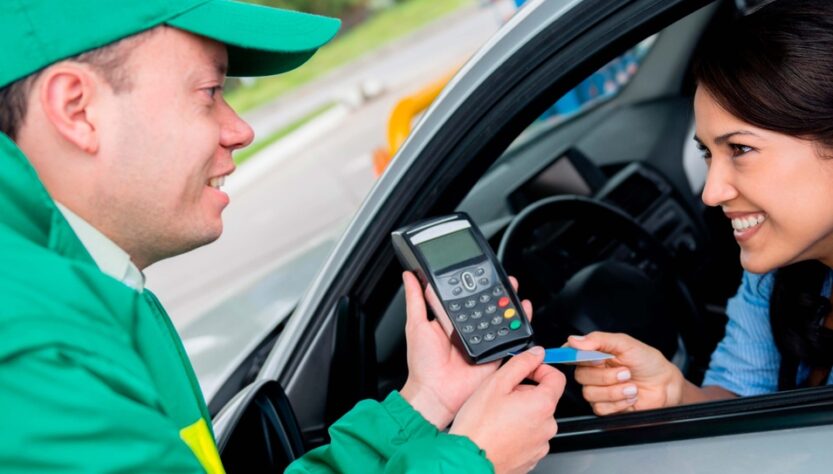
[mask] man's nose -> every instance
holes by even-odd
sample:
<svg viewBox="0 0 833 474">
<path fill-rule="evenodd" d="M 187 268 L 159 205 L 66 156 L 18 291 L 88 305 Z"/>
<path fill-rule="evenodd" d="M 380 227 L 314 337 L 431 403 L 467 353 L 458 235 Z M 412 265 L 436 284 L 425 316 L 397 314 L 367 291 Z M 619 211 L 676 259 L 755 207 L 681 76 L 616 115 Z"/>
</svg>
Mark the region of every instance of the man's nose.
<svg viewBox="0 0 833 474">
<path fill-rule="evenodd" d="M 238 115 L 232 108 L 228 106 L 222 123 L 220 141 L 223 147 L 233 150 L 243 148 L 251 144 L 254 138 L 254 132 L 251 126 Z"/>
<path fill-rule="evenodd" d="M 712 159 L 712 163 L 709 166 L 702 194 L 702 201 L 709 206 L 718 206 L 731 200 L 737 197 L 738 193 L 733 183 L 731 165 L 723 163 L 722 160 Z"/>
</svg>

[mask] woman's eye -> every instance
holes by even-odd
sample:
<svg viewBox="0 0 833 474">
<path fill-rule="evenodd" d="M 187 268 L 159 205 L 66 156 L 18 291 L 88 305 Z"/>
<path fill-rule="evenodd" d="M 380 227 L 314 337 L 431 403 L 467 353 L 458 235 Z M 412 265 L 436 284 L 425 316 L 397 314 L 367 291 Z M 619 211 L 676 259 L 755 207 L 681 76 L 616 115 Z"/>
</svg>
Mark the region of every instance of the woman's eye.
<svg viewBox="0 0 833 474">
<path fill-rule="evenodd" d="M 703 159 L 707 159 L 711 158 L 711 154 L 709 150 L 706 146 L 699 142 L 694 142 L 696 143 L 696 147 L 701 153 Z"/>
<path fill-rule="evenodd" d="M 733 157 L 737 157 L 747 153 L 753 150 L 752 147 L 740 144 L 729 144 Z"/>
</svg>

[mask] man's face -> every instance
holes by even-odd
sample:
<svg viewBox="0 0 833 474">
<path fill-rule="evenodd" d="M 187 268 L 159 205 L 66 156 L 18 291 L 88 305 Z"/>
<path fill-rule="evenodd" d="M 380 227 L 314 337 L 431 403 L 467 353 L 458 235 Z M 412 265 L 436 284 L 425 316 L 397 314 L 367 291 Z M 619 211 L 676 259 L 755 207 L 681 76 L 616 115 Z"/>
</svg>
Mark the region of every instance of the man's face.
<svg viewBox="0 0 833 474">
<path fill-rule="evenodd" d="M 130 252 L 140 267 L 187 251 L 216 240 L 222 231 L 221 213 L 229 202 L 228 196 L 217 187 L 216 181 L 234 171 L 231 151 L 248 145 L 253 139 L 252 129 L 236 115 L 223 98 L 221 88 L 225 78 L 227 55 L 225 47 L 219 43 L 172 28 L 162 27 L 136 46 L 130 54 L 126 67 L 132 86 L 129 91 L 108 96 L 101 107 L 102 119 L 100 146 L 101 165 L 96 178 L 96 208 L 102 213 L 103 231 Z"/>
</svg>

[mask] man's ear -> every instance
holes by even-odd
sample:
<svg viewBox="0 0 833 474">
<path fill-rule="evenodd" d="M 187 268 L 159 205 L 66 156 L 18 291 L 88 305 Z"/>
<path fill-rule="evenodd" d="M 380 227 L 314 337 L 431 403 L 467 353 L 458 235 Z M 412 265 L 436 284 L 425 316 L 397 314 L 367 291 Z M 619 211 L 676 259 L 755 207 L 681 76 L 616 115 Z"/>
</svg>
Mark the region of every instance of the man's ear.
<svg viewBox="0 0 833 474">
<path fill-rule="evenodd" d="M 86 67 L 80 64 L 62 63 L 45 70 L 39 88 L 39 98 L 46 117 L 60 135 L 67 141 L 86 153 L 93 154 L 97 152 L 99 147 L 99 138 L 97 134 L 96 117 L 92 105 L 96 93 L 100 91 L 100 80 Z"/>
</svg>

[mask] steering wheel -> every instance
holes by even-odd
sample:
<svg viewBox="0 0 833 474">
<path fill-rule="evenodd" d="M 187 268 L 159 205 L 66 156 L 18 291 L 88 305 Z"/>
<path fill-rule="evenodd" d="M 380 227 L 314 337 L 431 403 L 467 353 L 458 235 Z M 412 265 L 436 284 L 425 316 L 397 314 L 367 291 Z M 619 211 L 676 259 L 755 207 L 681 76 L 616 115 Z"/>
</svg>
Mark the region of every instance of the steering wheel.
<svg viewBox="0 0 833 474">
<path fill-rule="evenodd" d="M 560 347 L 570 334 L 585 334 L 592 331 L 624 332 L 658 349 L 670 360 L 677 352 L 680 334 L 687 345 L 696 343 L 699 313 L 664 246 L 630 216 L 616 207 L 596 199 L 569 195 L 542 199 L 523 209 L 510 223 L 499 245 L 498 256 L 508 273 L 519 279 L 522 296 L 531 300 L 536 309 L 533 324 L 535 342 L 545 347 Z M 590 413 L 590 406 L 583 400 L 580 387 L 569 377 L 570 382 L 558 410 L 562 417 Z"/>
</svg>

